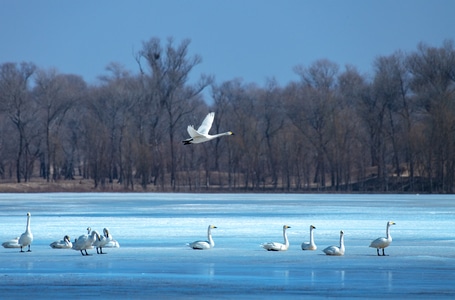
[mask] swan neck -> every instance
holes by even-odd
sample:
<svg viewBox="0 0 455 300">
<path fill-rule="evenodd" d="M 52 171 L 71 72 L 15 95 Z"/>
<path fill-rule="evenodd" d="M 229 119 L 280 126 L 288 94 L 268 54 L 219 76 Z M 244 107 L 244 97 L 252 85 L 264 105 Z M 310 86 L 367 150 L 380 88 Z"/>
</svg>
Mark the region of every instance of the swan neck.
<svg viewBox="0 0 455 300">
<path fill-rule="evenodd" d="M 341 235 L 340 238 L 340 250 L 341 248 L 343 252 L 344 250 L 344 235 Z"/>
<path fill-rule="evenodd" d="M 230 133 L 228 132 L 223 132 L 225 133 L 221 133 L 213 135 L 212 137 L 216 138 L 221 136 L 230 135 Z"/>
<path fill-rule="evenodd" d="M 391 240 L 390 230 L 390 226 L 388 223 L 386 230 L 386 236 L 387 240 Z"/>
<path fill-rule="evenodd" d="M 286 230 L 287 229 L 283 229 L 283 235 L 285 244 L 288 248 L 289 244 L 289 243 Z"/>
<path fill-rule="evenodd" d="M 29 232 L 30 232 L 30 217 L 28 214 L 27 219 L 26 231 Z"/>
<path fill-rule="evenodd" d="M 311 228 L 310 231 L 310 244 L 314 244 L 313 232 L 313 228 Z"/>
<path fill-rule="evenodd" d="M 215 244 L 211 234 L 211 229 L 209 226 L 207 235 L 209 243 L 211 246 L 212 247 L 214 247 Z"/>
</svg>

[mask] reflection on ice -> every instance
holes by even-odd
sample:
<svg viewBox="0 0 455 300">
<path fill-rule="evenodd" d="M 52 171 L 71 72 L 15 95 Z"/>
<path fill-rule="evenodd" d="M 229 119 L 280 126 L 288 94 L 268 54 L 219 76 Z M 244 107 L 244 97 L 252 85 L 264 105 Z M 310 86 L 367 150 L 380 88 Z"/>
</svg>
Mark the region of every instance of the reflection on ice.
<svg viewBox="0 0 455 300">
<path fill-rule="evenodd" d="M 0 248 L 0 265 L 2 297 L 16 297 L 19 290 L 24 298 L 33 298 L 38 291 L 42 297 L 92 297 L 141 298 L 145 297 L 176 298 L 287 298 L 383 297 L 392 298 L 415 297 L 454 297 L 455 263 L 453 228 L 455 228 L 455 203 L 450 195 L 305 195 L 203 194 L 0 194 L 0 242 L 7 241 L 24 231 L 24 212 L 33 212 L 33 253 L 21 253 L 16 249 Z M 105 255 L 97 255 L 93 248 L 91 257 L 82 256 L 77 251 L 51 249 L 48 244 L 65 235 L 79 237 L 88 226 L 100 232 L 107 227 L 123 247 L 109 249 Z M 301 243 L 308 240 L 308 229 L 311 224 L 317 227 L 317 243 L 321 248 L 336 243 L 336 234 L 343 228 L 346 255 L 337 257 L 327 256 L 321 251 L 301 251 Z M 388 219 L 398 222 L 393 229 L 393 242 L 387 249 L 386 256 L 378 256 L 369 246 L 371 241 L 379 235 Z M 207 229 L 207 224 L 216 224 L 216 246 L 208 251 L 193 251 L 184 244 L 201 236 L 201 230 Z M 260 243 L 272 239 L 284 223 L 293 227 L 287 233 L 289 246 L 287 251 L 275 252 L 265 251 L 259 247 Z"/>
</svg>

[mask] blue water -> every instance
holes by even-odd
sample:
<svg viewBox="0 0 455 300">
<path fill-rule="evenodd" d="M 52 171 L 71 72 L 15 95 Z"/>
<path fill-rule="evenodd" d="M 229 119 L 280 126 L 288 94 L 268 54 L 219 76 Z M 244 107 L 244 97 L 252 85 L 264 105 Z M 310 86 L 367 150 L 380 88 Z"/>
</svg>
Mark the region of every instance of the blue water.
<svg viewBox="0 0 455 300">
<path fill-rule="evenodd" d="M 62 297 L 69 299 L 91 297 L 103 298 L 214 299 L 305 298 L 423 298 L 453 298 L 455 293 L 455 198 L 451 195 L 322 195 L 292 194 L 94 194 L 57 193 L 53 194 L 0 194 L 0 242 L 19 236 L 25 229 L 27 211 L 31 212 L 31 229 L 34 235 L 31 253 L 20 253 L 18 249 L 0 249 L 0 298 L 13 298 L 20 299 Z M 106 255 L 97 255 L 94 249 L 88 251 L 93 255 L 86 257 L 73 250 L 56 250 L 49 247 L 50 243 L 68 234 L 72 240 L 85 232 L 88 226 L 99 232 L 108 226 L 113 236 L 120 244 L 120 248 L 105 248 Z M 377 257 L 375 249 L 367 247 L 372 240 L 385 234 L 386 223 L 390 219 L 397 223 L 390 229 L 394 241 L 386 250 L 387 257 Z M 195 251 L 186 246 L 187 242 L 205 238 L 208 224 L 218 226 L 212 232 L 216 247 L 205 251 Z M 272 241 L 283 242 L 282 227 L 285 223 L 292 227 L 287 231 L 291 246 L 287 252 L 268 252 L 260 247 L 261 243 Z M 327 246 L 339 244 L 339 230 L 345 231 L 346 254 L 340 257 L 326 256 L 321 250 Z M 311 224 L 316 225 L 315 238 L 319 250 L 307 252 L 300 249 L 300 243 L 309 241 L 309 228 Z"/>
</svg>

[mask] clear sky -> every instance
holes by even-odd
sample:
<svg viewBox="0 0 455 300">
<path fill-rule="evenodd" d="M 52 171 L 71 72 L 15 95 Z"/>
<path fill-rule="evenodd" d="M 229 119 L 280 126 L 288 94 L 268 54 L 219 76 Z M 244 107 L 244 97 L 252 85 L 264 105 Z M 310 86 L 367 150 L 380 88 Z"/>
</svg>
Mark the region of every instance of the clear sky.
<svg viewBox="0 0 455 300">
<path fill-rule="evenodd" d="M 351 64 L 364 73 L 371 73 L 373 60 L 379 55 L 389 55 L 398 50 L 409 52 L 416 50 L 418 42 L 424 42 L 432 46 L 441 46 L 445 39 L 455 40 L 455 0 L 316 0 L 312 1 L 300 0 L 135 0 L 81 0 L 73 1 L 51 0 L 0 0 L 0 63 L 25 61 L 34 63 L 43 68 L 56 68 L 59 72 L 81 75 L 88 83 L 96 83 L 99 75 L 106 74 L 105 67 L 111 62 L 120 63 L 135 74 L 139 70 L 132 54 L 142 48 L 142 42 L 156 36 L 165 42 L 168 37 L 174 37 L 176 45 L 186 38 L 191 39 L 190 52 L 201 56 L 203 60 L 192 73 L 193 80 L 201 73 L 214 75 L 217 83 L 237 78 L 263 85 L 268 78 L 274 78 L 282 85 L 298 79 L 292 68 L 300 63 L 307 66 L 319 59 L 328 59 L 341 65 Z"/>
</svg>

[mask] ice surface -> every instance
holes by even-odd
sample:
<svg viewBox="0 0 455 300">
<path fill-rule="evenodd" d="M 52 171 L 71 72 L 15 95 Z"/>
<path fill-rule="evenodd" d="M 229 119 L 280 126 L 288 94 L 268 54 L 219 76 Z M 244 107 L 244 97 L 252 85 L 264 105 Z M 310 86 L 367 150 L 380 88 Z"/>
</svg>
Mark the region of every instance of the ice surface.
<svg viewBox="0 0 455 300">
<path fill-rule="evenodd" d="M 31 253 L 20 253 L 18 249 L 0 248 L 0 298 L 33 299 L 58 297 L 73 298 L 95 297 L 100 298 L 216 299 L 267 298 L 398 298 L 453 298 L 455 294 L 455 197 L 451 195 L 338 195 L 278 194 L 220 194 L 70 193 L 49 194 L 0 194 L 0 242 L 12 239 L 25 231 L 27 211 L 31 212 L 31 230 L 34 236 Z M 97 255 L 95 249 L 88 250 L 91 256 L 86 257 L 73 250 L 57 250 L 49 247 L 50 243 L 68 234 L 72 240 L 85 233 L 88 226 L 100 232 L 107 226 L 121 248 L 105 248 L 106 255 Z M 389 219 L 398 223 L 390 229 L 394 241 L 385 251 L 388 256 L 378 257 L 375 249 L 367 247 L 372 240 L 385 235 L 386 223 Z M 268 252 L 260 247 L 261 243 L 272 241 L 283 242 L 282 227 L 285 223 L 291 226 L 288 232 L 291 247 L 285 252 Z M 211 231 L 216 244 L 212 250 L 196 251 L 184 245 L 188 242 L 205 238 L 208 224 L 218 226 Z M 341 257 L 326 256 L 321 250 L 327 246 L 339 244 L 339 230 L 345 231 L 346 255 Z M 318 251 L 302 251 L 299 244 L 309 240 L 309 224 L 317 226 L 314 233 Z"/>
</svg>

